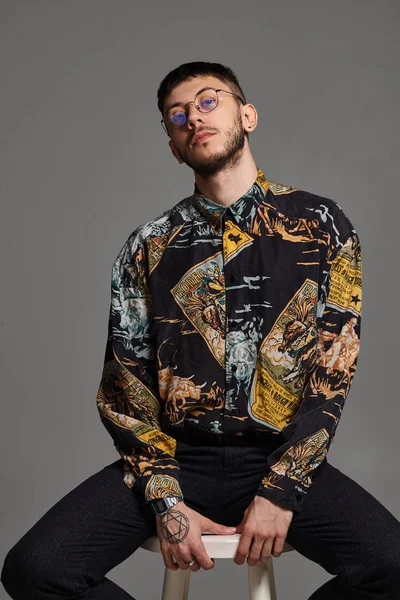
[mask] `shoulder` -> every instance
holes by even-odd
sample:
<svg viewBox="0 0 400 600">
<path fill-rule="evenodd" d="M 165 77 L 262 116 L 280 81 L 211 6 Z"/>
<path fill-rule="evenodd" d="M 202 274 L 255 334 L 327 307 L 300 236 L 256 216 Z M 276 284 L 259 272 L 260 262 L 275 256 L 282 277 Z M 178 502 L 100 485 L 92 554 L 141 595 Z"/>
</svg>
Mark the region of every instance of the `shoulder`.
<svg viewBox="0 0 400 600">
<path fill-rule="evenodd" d="M 130 261 L 140 253 L 148 254 L 148 250 L 156 251 L 158 255 L 166 248 L 172 235 L 180 228 L 193 220 L 195 213 L 190 201 L 190 196 L 180 201 L 172 207 L 164 211 L 157 216 L 143 223 L 137 225 L 124 242 L 117 255 L 116 262 L 122 264 Z"/>
<path fill-rule="evenodd" d="M 265 198 L 266 201 L 271 203 L 283 216 L 289 219 L 296 219 L 305 220 L 306 223 L 311 221 L 313 225 L 323 234 L 332 238 L 332 246 L 341 245 L 352 235 L 356 235 L 356 233 L 354 225 L 337 199 L 321 195 L 302 189 L 296 187 L 275 182 L 268 182 L 268 189 Z"/>
</svg>

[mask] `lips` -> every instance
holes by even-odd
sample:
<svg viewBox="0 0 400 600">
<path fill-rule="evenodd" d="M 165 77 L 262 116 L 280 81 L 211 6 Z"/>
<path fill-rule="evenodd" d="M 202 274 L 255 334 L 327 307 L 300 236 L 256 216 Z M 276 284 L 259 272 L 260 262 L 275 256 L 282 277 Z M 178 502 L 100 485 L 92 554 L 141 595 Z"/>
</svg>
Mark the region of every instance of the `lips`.
<svg viewBox="0 0 400 600">
<path fill-rule="evenodd" d="M 207 139 L 211 136 L 215 134 L 211 132 L 205 132 L 203 133 L 197 134 L 194 138 L 192 144 L 195 145 Z"/>
</svg>

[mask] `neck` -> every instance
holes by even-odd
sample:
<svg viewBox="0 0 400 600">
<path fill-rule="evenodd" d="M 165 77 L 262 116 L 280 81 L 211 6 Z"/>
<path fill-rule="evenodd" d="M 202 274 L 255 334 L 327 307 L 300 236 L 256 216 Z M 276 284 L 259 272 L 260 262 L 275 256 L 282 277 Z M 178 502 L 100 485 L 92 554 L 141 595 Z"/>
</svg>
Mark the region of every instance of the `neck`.
<svg viewBox="0 0 400 600">
<path fill-rule="evenodd" d="M 257 178 L 257 166 L 250 151 L 243 153 L 239 162 L 226 168 L 210 178 L 204 178 L 195 172 L 195 182 L 202 195 L 224 206 L 228 206 L 234 202 L 247 192 Z"/>
</svg>

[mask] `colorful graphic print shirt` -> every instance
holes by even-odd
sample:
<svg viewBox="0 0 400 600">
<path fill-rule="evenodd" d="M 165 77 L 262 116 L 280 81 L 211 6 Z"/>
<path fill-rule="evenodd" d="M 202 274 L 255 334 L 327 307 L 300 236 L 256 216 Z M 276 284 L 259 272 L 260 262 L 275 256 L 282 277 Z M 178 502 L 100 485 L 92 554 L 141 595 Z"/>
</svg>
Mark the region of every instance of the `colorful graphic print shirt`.
<svg viewBox="0 0 400 600">
<path fill-rule="evenodd" d="M 139 490 L 140 501 L 145 503 L 161 497 L 183 496 L 179 483 L 179 463 L 174 457 L 179 432 L 204 432 L 234 436 L 278 436 L 256 494 L 299 513 L 312 481 L 312 475 L 324 459 L 332 442 L 356 368 L 360 342 L 361 298 L 361 248 L 357 233 L 336 201 L 268 180 L 259 167 L 256 181 L 242 197 L 226 207 L 202 195 L 195 183 L 194 193 L 149 222 L 138 226 L 125 242 L 112 267 L 111 304 L 103 373 L 97 396 L 97 405 L 101 418 L 123 460 L 125 484 Z"/>
</svg>

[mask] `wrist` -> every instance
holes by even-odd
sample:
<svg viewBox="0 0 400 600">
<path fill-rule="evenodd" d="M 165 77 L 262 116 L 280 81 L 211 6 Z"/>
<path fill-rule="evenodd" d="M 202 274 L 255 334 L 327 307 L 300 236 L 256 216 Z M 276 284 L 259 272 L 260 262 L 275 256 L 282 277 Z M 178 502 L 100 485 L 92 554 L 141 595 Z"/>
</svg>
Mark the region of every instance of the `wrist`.
<svg viewBox="0 0 400 600">
<path fill-rule="evenodd" d="M 160 514 L 161 513 L 155 513 L 155 511 L 153 511 L 157 519 L 162 519 L 162 517 L 163 517 L 172 510 L 180 510 L 182 506 L 184 503 L 184 501 L 179 501 L 179 502 L 170 507 L 164 512 Z"/>
<path fill-rule="evenodd" d="M 262 496 L 257 495 L 253 498 L 256 504 L 261 504 L 267 502 L 275 508 L 281 509 L 283 511 L 289 512 L 293 513 L 292 509 L 285 507 L 278 503 L 273 500 L 271 500 Z"/>
<path fill-rule="evenodd" d="M 172 496 L 170 497 L 165 497 L 157 499 L 153 499 L 150 503 L 151 508 L 153 512 L 156 516 L 161 516 L 167 513 L 170 509 L 176 507 L 174 506 L 180 505 L 183 501 L 183 496 Z"/>
</svg>

